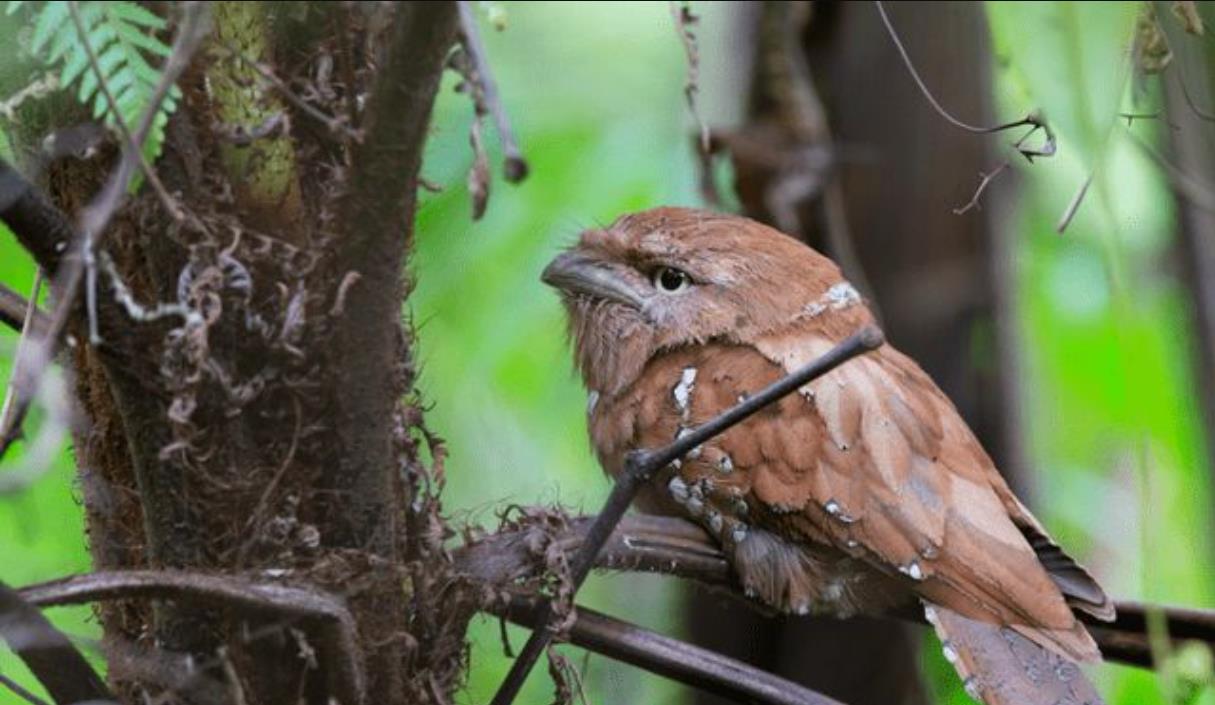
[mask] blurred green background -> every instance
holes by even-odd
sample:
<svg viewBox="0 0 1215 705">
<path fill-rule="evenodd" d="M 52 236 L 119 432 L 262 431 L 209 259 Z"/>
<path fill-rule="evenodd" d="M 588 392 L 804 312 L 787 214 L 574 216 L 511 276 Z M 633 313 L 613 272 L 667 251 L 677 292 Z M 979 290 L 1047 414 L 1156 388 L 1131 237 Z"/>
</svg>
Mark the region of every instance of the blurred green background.
<svg viewBox="0 0 1215 705">
<path fill-rule="evenodd" d="M 1170 262 L 1178 219 L 1165 177 L 1127 138 L 1115 115 L 1128 104 L 1123 42 L 1135 17 L 1134 4 L 1102 3 L 1095 8 L 1053 3 L 989 5 L 997 48 L 996 102 L 1001 116 L 1016 118 L 1032 103 L 1056 120 L 1061 154 L 1022 170 L 1022 186 L 1012 216 L 1027 439 L 1041 519 L 1118 597 L 1213 607 L 1210 481 L 1193 369 L 1188 293 Z M 497 509 L 507 503 L 549 503 L 592 512 L 609 489 L 586 443 L 583 392 L 571 367 L 557 298 L 537 281 L 545 262 L 582 229 L 629 211 L 660 204 L 699 204 L 683 88 L 686 63 L 666 2 L 636 3 L 495 3 L 492 10 L 505 13 L 506 31 L 483 30 L 499 84 L 533 172 L 522 186 L 504 185 L 497 170 L 487 215 L 473 224 L 465 180 L 471 157 L 466 135 L 472 108 L 448 75 L 437 107 L 423 172 L 444 191 L 422 196 L 412 270 L 417 285 L 405 311 L 417 327 L 422 391 L 433 407 L 428 422 L 450 445 L 445 506 L 455 521 L 493 528 Z M 70 451 L 65 448 L 50 474 L 26 492 L 0 499 L 0 579 L 15 586 L 89 569 Z M 725 5 L 698 3 L 703 113 L 714 126 L 738 121 L 738 48 Z M 671 581 L 640 575 L 594 576 L 581 597 L 586 604 L 666 633 L 679 634 L 678 588 Z M 661 679 L 592 655 L 587 659 L 586 692 L 591 703 L 676 703 L 686 692 Z M 462 703 L 485 703 L 507 669 L 496 620 L 485 619 L 472 629 L 472 666 Z M 1143 671 L 1104 665 L 1097 670 L 1112 704 L 1162 702 L 1158 679 Z M 29 262 L 6 232 L 0 235 L 0 281 L 25 292 L 34 277 Z M 967 701 L 933 646 L 925 650 L 926 667 L 940 700 Z M 1064 237 L 1054 226 L 1079 184 L 1095 169 L 1094 186 Z M 97 636 L 87 610 L 55 611 L 61 627 L 86 639 Z M 520 702 L 548 702 L 552 685 L 538 668 Z M 1138 121 L 1130 129 L 1150 143 L 1165 137 L 1160 122 Z M 7 376 L 16 337 L 0 333 L 0 374 Z M 17 660 L 0 650 L 0 671 L 29 683 Z M 1159 98 L 1149 93 L 1134 111 L 1148 112 Z M 584 657 L 571 647 L 570 659 L 581 666 Z M 526 634 L 510 629 L 516 647 Z M 1 690 L 0 703 L 18 702 Z M 1207 687 L 1199 701 L 1215 702 Z"/>
</svg>

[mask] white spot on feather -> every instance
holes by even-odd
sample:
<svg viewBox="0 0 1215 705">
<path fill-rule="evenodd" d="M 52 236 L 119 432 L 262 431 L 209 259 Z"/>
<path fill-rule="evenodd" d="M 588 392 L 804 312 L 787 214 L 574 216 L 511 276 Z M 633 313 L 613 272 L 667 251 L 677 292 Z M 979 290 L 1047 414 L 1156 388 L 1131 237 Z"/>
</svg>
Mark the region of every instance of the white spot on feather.
<svg viewBox="0 0 1215 705">
<path fill-rule="evenodd" d="M 970 677 L 964 680 L 963 684 L 965 692 L 971 697 L 978 700 L 982 700 L 981 695 L 981 689 L 978 684 L 977 679 L 973 677 Z"/>
<path fill-rule="evenodd" d="M 586 412 L 588 416 L 592 415 L 600 399 L 600 393 L 596 390 L 590 390 L 588 395 Z"/>
<path fill-rule="evenodd" d="M 679 383 L 673 389 L 673 396 L 677 407 L 686 421 L 690 412 L 690 405 L 692 393 L 694 389 L 697 370 L 695 367 L 688 367 L 683 369 Z"/>
<path fill-rule="evenodd" d="M 824 510 L 826 513 L 842 523 L 847 524 L 855 523 L 856 519 L 845 512 L 841 505 L 834 499 L 829 499 L 824 505 Z"/>
<path fill-rule="evenodd" d="M 855 288 L 848 281 L 843 281 L 830 287 L 825 296 L 832 308 L 838 310 L 861 302 L 861 297 Z"/>
<path fill-rule="evenodd" d="M 668 490 L 674 500 L 682 505 L 687 502 L 689 498 L 689 489 L 686 483 L 679 476 L 674 476 L 668 484 Z"/>
<path fill-rule="evenodd" d="M 942 653 L 947 662 L 952 664 L 957 662 L 959 655 L 958 653 L 949 640 L 942 641 Z"/>
<path fill-rule="evenodd" d="M 926 621 L 934 626 L 939 626 L 938 616 L 935 609 L 932 605 L 924 604 L 924 616 Z"/>
<path fill-rule="evenodd" d="M 842 281 L 833 285 L 822 295 L 817 299 L 807 304 L 801 312 L 801 317 L 814 318 L 829 310 L 841 310 L 862 302 L 862 298 L 853 285 L 846 281 Z"/>
</svg>

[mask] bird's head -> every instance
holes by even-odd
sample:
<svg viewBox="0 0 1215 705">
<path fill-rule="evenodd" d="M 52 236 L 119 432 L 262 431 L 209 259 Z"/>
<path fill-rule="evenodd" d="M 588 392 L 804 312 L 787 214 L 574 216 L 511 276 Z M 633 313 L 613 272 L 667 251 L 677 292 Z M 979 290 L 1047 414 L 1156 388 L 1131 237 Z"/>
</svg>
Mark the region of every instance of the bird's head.
<svg viewBox="0 0 1215 705">
<path fill-rule="evenodd" d="M 857 296 L 831 261 L 792 238 L 750 219 L 691 209 L 665 207 L 622 216 L 608 227 L 583 231 L 577 244 L 556 257 L 545 269 L 541 279 L 561 292 L 567 311 L 578 364 L 588 387 L 610 395 L 628 386 L 652 356 L 665 350 L 717 340 L 744 342 L 793 324 L 798 318 L 816 314 L 815 306 L 829 305 L 832 287 L 846 286 L 839 296 Z"/>
</svg>

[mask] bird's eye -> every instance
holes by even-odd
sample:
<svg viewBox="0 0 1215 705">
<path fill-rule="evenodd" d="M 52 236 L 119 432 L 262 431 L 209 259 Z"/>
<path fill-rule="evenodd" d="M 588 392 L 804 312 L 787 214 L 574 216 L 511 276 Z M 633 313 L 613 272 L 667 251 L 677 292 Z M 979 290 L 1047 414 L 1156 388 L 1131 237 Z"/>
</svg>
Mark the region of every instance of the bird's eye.
<svg viewBox="0 0 1215 705">
<path fill-rule="evenodd" d="M 656 269 L 653 275 L 653 284 L 660 291 L 666 293 L 677 293 L 684 290 L 690 286 L 691 282 L 690 276 L 686 273 L 678 269 L 664 266 Z"/>
</svg>

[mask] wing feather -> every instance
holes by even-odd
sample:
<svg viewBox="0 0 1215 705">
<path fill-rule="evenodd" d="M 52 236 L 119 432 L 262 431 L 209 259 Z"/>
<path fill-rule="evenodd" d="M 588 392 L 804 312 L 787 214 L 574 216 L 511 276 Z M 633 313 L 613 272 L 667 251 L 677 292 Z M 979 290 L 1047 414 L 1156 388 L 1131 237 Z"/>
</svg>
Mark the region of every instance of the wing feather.
<svg viewBox="0 0 1215 705">
<path fill-rule="evenodd" d="M 853 585 L 821 563 L 823 554 L 865 563 L 909 598 L 914 594 L 971 619 L 1010 626 L 1048 648 L 1080 660 L 1093 659 L 1097 649 L 1073 615 L 1061 587 L 1073 602 L 1084 602 L 1100 613 L 1099 587 L 1062 554 L 1012 494 L 952 405 L 914 362 L 888 347 L 840 367 L 711 441 L 658 481 L 661 485 L 678 480 L 664 508 L 697 518 L 729 548 L 743 540 L 748 530 L 765 532 L 765 546 L 778 539 L 806 549 L 795 564 L 765 565 L 756 584 L 761 591 L 786 569 L 799 577 L 780 588 L 774 599 L 798 599 L 834 591 L 862 603 L 872 585 Z M 830 349 L 830 340 L 803 333 L 763 338 L 754 346 L 711 344 L 669 351 L 651 361 L 637 382 L 615 399 L 601 401 L 591 419 L 592 435 L 606 467 L 617 472 L 628 449 L 664 445 L 682 429 L 696 425 Z M 784 560 L 789 551 L 753 551 L 746 560 Z M 675 395 L 675 389 L 691 376 L 696 384 Z"/>
</svg>

